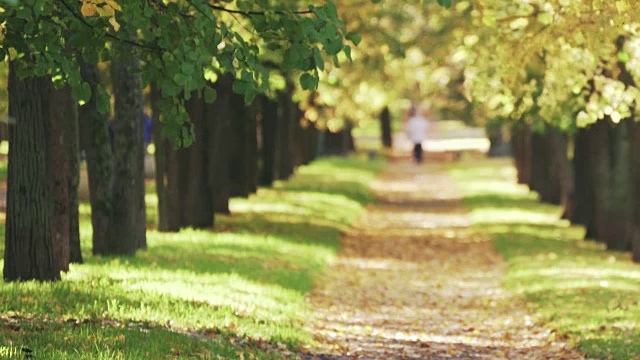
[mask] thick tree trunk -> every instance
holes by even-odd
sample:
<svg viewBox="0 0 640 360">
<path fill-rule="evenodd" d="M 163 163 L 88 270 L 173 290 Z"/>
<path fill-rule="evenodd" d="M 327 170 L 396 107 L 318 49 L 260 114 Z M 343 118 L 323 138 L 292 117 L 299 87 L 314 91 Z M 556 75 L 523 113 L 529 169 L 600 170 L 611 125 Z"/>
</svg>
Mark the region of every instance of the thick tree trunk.
<svg viewBox="0 0 640 360">
<path fill-rule="evenodd" d="M 113 59 L 111 65 L 113 86 L 115 98 L 114 164 L 113 201 L 113 210 L 111 218 L 112 230 L 112 237 L 108 245 L 107 252 L 115 254 L 134 254 L 136 250 L 146 247 L 146 217 L 144 183 L 144 153 L 142 81 L 139 72 L 139 62 L 134 56 L 120 59 Z"/>
<path fill-rule="evenodd" d="M 633 231 L 633 211 L 631 177 L 631 142 L 630 123 L 633 119 L 624 119 L 620 123 L 610 126 L 609 134 L 610 140 L 610 149 L 611 153 L 610 158 L 611 163 L 610 176 L 611 183 L 609 187 L 610 191 L 610 202 L 607 211 L 607 236 L 606 241 L 608 249 L 626 251 L 631 249 L 631 238 Z"/>
<path fill-rule="evenodd" d="M 337 132 L 332 132 L 328 130 L 324 131 L 323 155 L 340 155 L 344 156 L 348 154 L 349 150 L 349 134 L 347 129 L 343 129 Z"/>
<path fill-rule="evenodd" d="M 540 201 L 557 205 L 561 204 L 561 192 L 555 165 L 554 155 L 550 146 L 552 142 L 551 139 L 551 129 L 548 127 L 544 133 L 536 133 L 532 134 L 531 147 L 532 156 L 531 161 L 531 175 L 530 188 L 538 193 Z"/>
<path fill-rule="evenodd" d="M 168 215 L 167 202 L 166 198 L 167 154 L 170 150 L 168 140 L 163 137 L 161 131 L 161 127 L 160 101 L 161 97 L 160 90 L 156 84 L 152 84 L 151 89 L 152 132 L 152 136 L 155 149 L 154 155 L 155 167 L 155 176 L 156 192 L 158 200 L 157 209 L 157 227 L 159 231 L 164 232 L 170 231 Z"/>
<path fill-rule="evenodd" d="M 47 100 L 49 85 L 49 80 L 45 78 L 33 78 L 19 79 L 16 73 L 16 64 L 11 61 L 8 82 L 9 104 L 9 115 L 12 119 L 9 131 L 9 155 L 5 245 L 3 278 L 8 281 L 45 280 L 60 280 L 60 273 L 55 264 L 51 227 L 52 204 L 49 169 L 47 164 L 49 136 Z"/>
<path fill-rule="evenodd" d="M 531 146 L 531 132 L 528 125 L 523 123 L 517 123 L 512 129 L 512 137 L 511 137 L 514 161 L 517 171 L 517 180 L 519 184 L 530 184 L 531 180 L 531 154 L 532 150 Z"/>
<path fill-rule="evenodd" d="M 70 105 L 68 99 L 71 95 L 68 89 L 55 89 L 53 84 L 49 84 L 48 105 L 47 103 L 50 134 L 49 143 L 48 162 L 51 184 L 51 192 L 53 204 L 53 212 L 51 216 L 51 224 L 54 264 L 56 271 L 69 271 L 70 244 L 69 240 L 70 230 L 70 219 L 68 177 L 69 173 L 68 169 L 67 150 L 64 144 L 67 142 L 65 129 L 66 117 L 70 116 L 71 108 L 66 107 Z"/>
<path fill-rule="evenodd" d="M 589 147 L 589 130 L 582 128 L 577 131 L 574 140 L 574 150 L 573 163 L 574 179 L 573 210 L 569 219 L 574 224 L 580 224 L 585 226 L 586 230 L 585 238 L 593 238 L 595 235 L 595 229 L 593 220 L 595 208 L 593 193 L 593 186 L 590 172 Z"/>
<path fill-rule="evenodd" d="M 559 192 L 559 197 L 560 205 L 564 208 L 562 218 L 567 219 L 571 216 L 572 209 L 571 200 L 573 196 L 574 188 L 574 183 L 572 165 L 568 157 L 568 144 L 567 135 L 562 133 L 560 129 L 552 128 L 547 129 L 548 134 L 547 137 L 549 145 L 548 148 L 552 163 L 551 169 L 552 181 Z"/>
<path fill-rule="evenodd" d="M 208 134 L 205 129 L 203 121 L 205 108 L 204 98 L 197 93 L 193 93 L 186 106 L 195 131 L 195 141 L 189 148 L 181 149 L 183 171 L 182 174 L 187 176 L 181 180 L 185 187 L 182 192 L 184 200 L 182 217 L 183 221 L 180 227 L 207 228 L 213 226 L 213 207 L 211 201 L 211 189 L 209 185 L 208 158 Z"/>
<path fill-rule="evenodd" d="M 108 241 L 111 237 L 112 190 L 113 180 L 113 158 L 109 135 L 109 123 L 108 116 L 99 112 L 96 97 L 92 96 L 88 102 L 78 108 L 78 115 L 81 132 L 86 133 L 90 141 L 86 141 L 85 150 L 91 207 L 93 255 L 106 254 Z M 93 94 L 97 94 L 100 82 L 99 71 L 95 65 L 81 63 L 81 72 L 83 80 L 89 84 Z"/>
<path fill-rule="evenodd" d="M 392 148 L 392 140 L 391 119 L 390 112 L 388 107 L 385 107 L 382 111 L 380 115 L 381 139 L 384 148 Z"/>
<path fill-rule="evenodd" d="M 607 209 L 609 208 L 610 198 L 609 186 L 611 185 L 610 172 L 611 165 L 609 152 L 610 144 L 608 126 L 605 121 L 598 121 L 588 128 L 589 153 L 590 167 L 590 175 L 592 180 L 594 205 L 594 238 L 598 241 L 604 241 L 608 238 L 607 219 Z"/>
<path fill-rule="evenodd" d="M 274 181 L 278 176 L 276 169 L 278 168 L 279 156 L 277 143 L 279 142 L 279 137 L 280 131 L 278 131 L 279 124 L 278 113 L 278 103 L 264 96 L 263 100 L 261 128 L 262 138 L 262 171 L 260 184 L 264 186 L 272 186 Z"/>
<path fill-rule="evenodd" d="M 633 121 L 630 123 L 631 143 L 631 183 L 633 196 L 633 200 L 632 204 L 634 213 L 633 223 L 632 225 L 631 244 L 632 258 L 634 262 L 640 262 L 640 123 Z"/>
</svg>

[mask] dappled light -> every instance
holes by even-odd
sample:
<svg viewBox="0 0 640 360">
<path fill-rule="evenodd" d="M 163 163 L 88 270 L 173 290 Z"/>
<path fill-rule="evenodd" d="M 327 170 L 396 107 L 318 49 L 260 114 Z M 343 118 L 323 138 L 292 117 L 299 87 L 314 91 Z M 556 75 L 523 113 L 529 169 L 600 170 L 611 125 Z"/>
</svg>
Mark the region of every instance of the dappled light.
<svg viewBox="0 0 640 360">
<path fill-rule="evenodd" d="M 640 316 L 640 304 L 637 300 L 640 296 L 640 269 L 630 262 L 629 253 L 605 251 L 605 244 L 584 239 L 585 230 L 581 227 L 572 226 L 565 220 L 558 220 L 561 210 L 557 207 L 535 201 L 535 194 L 529 193 L 525 187 L 516 184 L 510 161 L 506 160 L 492 160 L 473 164 L 462 164 L 451 166 L 450 170 L 465 197 L 464 203 L 473 214 L 478 214 L 474 219 L 474 228 L 495 238 L 495 245 L 509 264 L 509 270 L 505 279 L 506 288 L 523 296 L 530 302 L 530 308 L 540 314 L 539 320 L 554 330 L 557 335 L 579 345 L 579 350 L 598 358 L 630 359 L 640 357 L 640 324 L 637 320 Z M 489 188 L 477 185 L 484 182 L 485 174 L 494 173 L 494 182 L 502 185 Z"/>
<path fill-rule="evenodd" d="M 343 238 L 341 254 L 326 272 L 323 281 L 310 297 L 316 318 L 311 327 L 319 346 L 309 349 L 308 358 L 333 359 L 370 358 L 550 358 L 578 359 L 582 357 L 570 350 L 569 345 L 555 338 L 551 329 L 539 325 L 536 315 L 529 312 L 521 296 L 504 290 L 501 285 L 506 265 L 494 250 L 492 238 L 473 228 L 474 216 L 460 204 L 460 194 L 452 179 L 446 175 L 444 164 L 415 165 L 405 162 L 398 162 L 391 165 L 372 185 L 372 190 L 382 203 L 369 206 L 365 214 Z M 514 223 L 528 214 L 515 214 Z"/>
</svg>

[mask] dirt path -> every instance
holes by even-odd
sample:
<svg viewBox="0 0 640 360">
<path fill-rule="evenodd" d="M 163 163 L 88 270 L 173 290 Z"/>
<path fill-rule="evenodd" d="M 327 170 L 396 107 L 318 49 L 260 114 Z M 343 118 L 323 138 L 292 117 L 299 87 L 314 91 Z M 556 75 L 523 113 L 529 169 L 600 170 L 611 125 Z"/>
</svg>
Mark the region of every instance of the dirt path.
<svg viewBox="0 0 640 360">
<path fill-rule="evenodd" d="M 567 345 L 555 340 L 552 331 L 536 325 L 536 319 L 526 311 L 523 301 L 501 288 L 501 280 L 507 267 L 493 249 L 491 241 L 467 228 L 471 221 L 460 204 L 453 182 L 439 164 L 416 166 L 407 162 L 392 163 L 373 186 L 373 190 L 381 201 L 381 205 L 371 206 L 352 231 L 343 240 L 343 248 L 335 264 L 330 267 L 310 299 L 316 314 L 309 326 L 322 346 L 302 358 L 309 359 L 535 359 L 581 359 Z"/>
</svg>

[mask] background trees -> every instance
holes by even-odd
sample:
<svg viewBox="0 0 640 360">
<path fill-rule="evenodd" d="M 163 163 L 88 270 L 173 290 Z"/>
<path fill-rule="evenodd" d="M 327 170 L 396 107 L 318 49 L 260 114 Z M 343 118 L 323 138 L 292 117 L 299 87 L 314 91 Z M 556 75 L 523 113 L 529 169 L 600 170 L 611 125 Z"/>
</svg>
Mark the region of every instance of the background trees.
<svg viewBox="0 0 640 360">
<path fill-rule="evenodd" d="M 9 280 L 58 279 L 60 270 L 66 270 L 70 259 L 70 232 L 68 213 L 78 206 L 65 201 L 76 194 L 73 185 L 77 178 L 67 174 L 77 169 L 72 135 L 68 146 L 65 131 L 70 133 L 75 111 L 64 98 L 69 88 L 78 104 L 83 133 L 90 138 L 85 142 L 93 208 L 94 254 L 131 254 L 146 246 L 142 134 L 143 90 L 150 82 L 157 85 L 154 101 L 156 125 L 162 127 L 161 133 L 178 147 L 188 147 L 198 138 L 198 147 L 177 152 L 171 145 L 163 146 L 168 158 L 178 155 L 178 162 L 167 162 L 166 174 L 185 175 L 172 167 L 192 164 L 186 187 L 196 192 L 186 196 L 190 211 L 166 219 L 180 219 L 177 225 L 161 224 L 162 229 L 172 230 L 184 226 L 207 226 L 213 224 L 213 213 L 208 216 L 196 204 L 210 185 L 215 209 L 223 211 L 231 193 L 245 196 L 255 188 L 255 182 L 231 190 L 228 177 L 241 178 L 245 172 L 257 173 L 250 164 L 248 151 L 256 151 L 255 141 L 245 141 L 256 118 L 244 104 L 272 87 L 269 78 L 270 70 L 259 56 L 261 49 L 272 48 L 281 53 L 279 66 L 306 89 L 316 88 L 323 56 L 335 57 L 341 53 L 349 54 L 350 48 L 345 41 L 351 37 L 332 2 L 300 9 L 297 2 L 272 4 L 267 1 L 241 1 L 224 5 L 203 0 L 180 2 L 120 2 L 109 0 L 91 0 L 82 2 L 34 0 L 4 6 L 2 14 L 3 38 L 2 54 L 11 62 L 10 115 L 18 121 L 12 128 L 9 155 L 12 163 L 8 190 L 7 233 L 5 260 L 5 278 Z M 292 173 L 292 162 L 280 161 L 282 177 Z M 174 183 L 166 177 L 158 179 L 165 189 L 171 189 Z M 203 161 L 209 164 L 205 173 L 194 173 Z M 218 108 L 204 103 L 215 101 L 217 91 L 221 94 Z M 174 206 L 169 191 L 162 206 Z M 50 79 L 55 79 L 56 90 L 48 92 Z M 97 65 L 111 67 L 111 73 L 98 70 Z M 294 126 L 291 110 L 283 116 Z M 231 136 L 247 147 L 236 147 Z M 113 124 L 106 120 L 109 113 L 113 113 Z M 293 108 L 283 99 L 282 108 Z M 188 219 L 198 213 L 203 219 Z M 279 153 L 285 160 L 288 151 Z M 112 107 L 108 99 L 116 99 Z"/>
</svg>

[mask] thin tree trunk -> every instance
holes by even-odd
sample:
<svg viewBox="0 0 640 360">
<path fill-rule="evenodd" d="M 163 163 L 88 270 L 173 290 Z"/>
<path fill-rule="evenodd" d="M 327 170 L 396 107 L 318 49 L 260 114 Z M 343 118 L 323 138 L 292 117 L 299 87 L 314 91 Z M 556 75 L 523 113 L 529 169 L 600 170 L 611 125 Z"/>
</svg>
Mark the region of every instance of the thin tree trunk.
<svg viewBox="0 0 640 360">
<path fill-rule="evenodd" d="M 248 197 L 250 191 L 249 186 L 250 179 L 248 175 L 249 167 L 248 149 L 249 143 L 247 127 L 249 127 L 248 113 L 249 109 L 245 104 L 243 95 L 231 93 L 228 100 L 229 111 L 227 112 L 230 118 L 229 125 L 229 133 L 232 140 L 229 143 L 229 168 L 230 196 L 235 197 Z"/>
<path fill-rule="evenodd" d="M 112 190 L 113 180 L 113 156 L 110 141 L 108 116 L 99 112 L 96 96 L 92 96 L 88 102 L 78 108 L 79 125 L 90 141 L 86 141 L 86 146 L 85 150 L 91 207 L 92 233 L 92 251 L 94 255 L 106 254 L 108 241 L 111 237 Z M 81 62 L 81 73 L 83 80 L 89 84 L 93 94 L 97 94 L 100 83 L 99 71 L 95 65 L 91 65 Z"/>
<path fill-rule="evenodd" d="M 216 107 L 209 107 L 209 109 L 215 109 L 215 113 L 211 117 L 213 120 L 213 143 L 211 147 L 212 153 L 210 156 L 211 161 L 213 201 L 214 207 L 214 212 L 224 214 L 229 214 L 230 182 L 229 174 L 230 162 L 229 155 L 231 123 L 230 98 L 232 91 L 233 76 L 225 75 L 220 77 L 216 85 L 218 90 L 217 92 L 218 96 L 215 103 Z"/>
<path fill-rule="evenodd" d="M 296 104 L 293 102 L 292 95 L 292 85 L 288 82 L 286 89 L 280 93 L 278 97 L 279 109 L 279 124 L 278 129 L 280 133 L 277 145 L 279 148 L 278 155 L 279 153 L 278 179 L 286 179 L 293 174 L 293 163 L 292 159 L 293 145 L 292 136 Z"/>
<path fill-rule="evenodd" d="M 278 104 L 277 102 L 266 97 L 263 97 L 263 104 L 261 128 L 262 136 L 262 174 L 260 184 L 264 186 L 272 186 L 274 181 L 278 176 L 277 172 L 278 152 L 279 133 L 278 129 L 279 125 L 278 112 Z"/>
<path fill-rule="evenodd" d="M 71 263 L 83 263 L 81 248 L 79 225 L 79 202 L 78 195 L 80 179 L 80 162 L 79 129 L 77 105 L 72 96 L 70 86 L 65 87 L 66 97 L 65 96 L 66 103 L 65 107 L 68 111 L 68 115 L 65 118 L 65 144 L 68 163 L 68 176 L 69 224 L 69 235 L 70 253 L 69 257 Z"/>
<path fill-rule="evenodd" d="M 130 57 L 119 59 L 113 59 L 111 65 L 113 86 L 115 98 L 114 164 L 113 201 L 112 226 L 113 236 L 108 245 L 107 252 L 117 254 L 134 254 L 136 250 L 146 247 L 146 217 L 144 183 L 144 153 L 142 81 L 139 72 L 139 63 L 136 57 Z"/>
<path fill-rule="evenodd" d="M 42 78 L 31 78 L 19 79 L 16 73 L 16 62 L 10 62 L 8 85 L 9 101 L 9 115 L 12 120 L 9 131 L 8 178 L 4 267 L 3 277 L 6 281 L 47 280 L 60 280 L 60 273 L 55 264 L 51 227 L 52 204 L 49 169 L 47 164 L 49 136 L 47 113 L 47 99 L 50 79 Z"/>
<path fill-rule="evenodd" d="M 611 183 L 610 178 L 610 168 L 609 139 L 608 126 L 605 121 L 598 121 L 588 128 L 589 153 L 590 167 L 591 170 L 590 175 L 592 180 L 594 205 L 594 238 L 598 241 L 604 241 L 607 237 L 607 210 L 609 207 L 610 198 L 609 187 Z"/>
<path fill-rule="evenodd" d="M 391 119 L 390 112 L 388 107 L 385 107 L 382 111 L 380 115 L 381 137 L 383 147 L 388 148 L 392 148 L 392 140 Z"/>
<path fill-rule="evenodd" d="M 157 213 L 158 230 L 164 232 L 171 231 L 169 224 L 167 204 L 166 182 L 167 170 L 167 154 L 169 150 L 168 140 L 163 137 L 161 131 L 161 117 L 159 105 L 161 95 L 156 83 L 151 85 L 151 91 L 152 130 L 152 136 L 155 147 L 154 157 L 155 165 L 155 176 L 156 192 L 158 200 Z"/>
<path fill-rule="evenodd" d="M 248 121 L 246 129 L 247 133 L 247 167 L 248 189 L 249 193 L 256 193 L 258 186 L 258 176 L 259 172 L 258 167 L 258 157 L 257 120 L 258 107 L 260 103 L 254 100 L 254 102 L 249 106 L 247 119 Z"/>
</svg>

